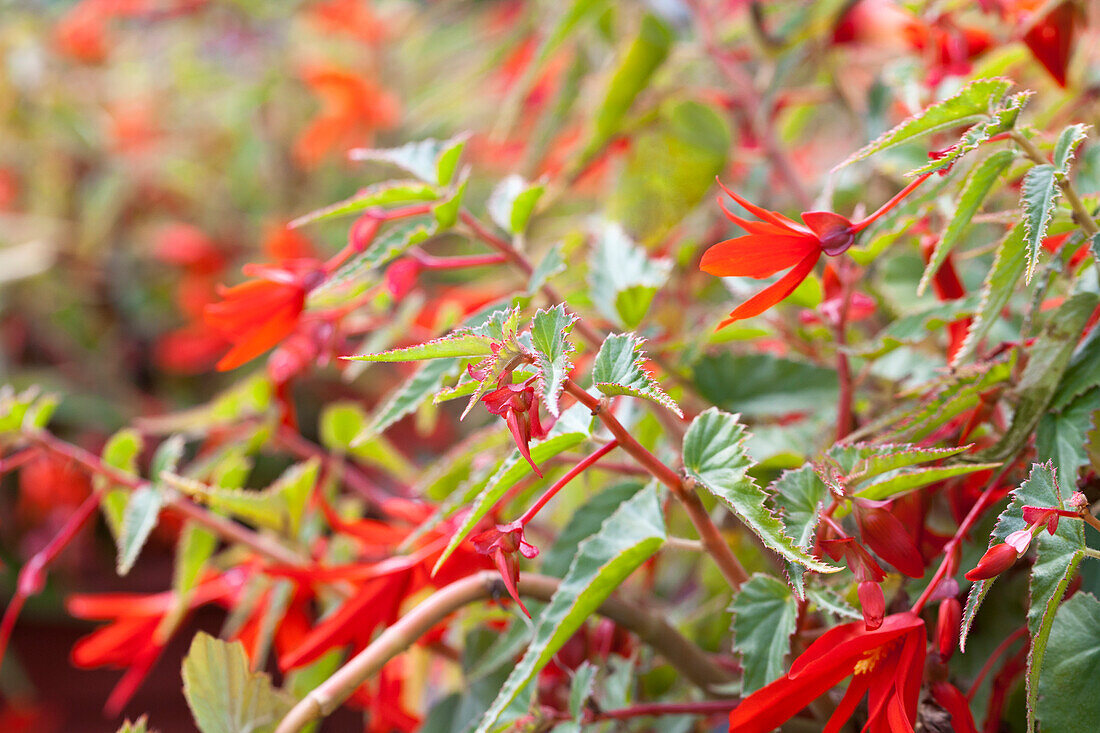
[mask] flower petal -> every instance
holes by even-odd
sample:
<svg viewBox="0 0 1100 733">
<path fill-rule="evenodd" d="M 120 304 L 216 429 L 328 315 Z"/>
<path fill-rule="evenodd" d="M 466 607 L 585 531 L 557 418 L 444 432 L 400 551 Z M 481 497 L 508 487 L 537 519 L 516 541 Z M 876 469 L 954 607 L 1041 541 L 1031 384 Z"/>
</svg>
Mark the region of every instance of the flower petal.
<svg viewBox="0 0 1100 733">
<path fill-rule="evenodd" d="M 725 186 L 719 179 L 718 184 L 722 190 L 744 208 L 759 218 L 782 228 L 801 233 L 810 233 L 806 227 L 786 217 L 779 213 L 764 209 L 744 199 Z"/>
<path fill-rule="evenodd" d="M 820 251 L 815 251 L 808 255 L 780 280 L 761 291 L 733 311 L 727 319 L 720 323 L 718 328 L 723 328 L 731 323 L 758 315 L 790 295 L 812 270 L 820 257 Z"/>
<path fill-rule="evenodd" d="M 817 243 L 810 237 L 797 235 L 769 236 L 750 234 L 714 244 L 704 252 L 700 262 L 700 270 L 718 276 L 744 276 L 760 279 L 795 265 L 817 249 Z"/>
</svg>

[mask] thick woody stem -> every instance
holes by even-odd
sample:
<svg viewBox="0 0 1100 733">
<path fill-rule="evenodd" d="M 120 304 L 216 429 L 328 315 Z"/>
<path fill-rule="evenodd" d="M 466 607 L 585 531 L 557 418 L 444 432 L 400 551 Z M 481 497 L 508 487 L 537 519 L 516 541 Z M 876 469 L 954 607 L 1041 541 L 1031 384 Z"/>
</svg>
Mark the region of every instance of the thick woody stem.
<svg viewBox="0 0 1100 733">
<path fill-rule="evenodd" d="M 481 571 L 440 589 L 390 626 L 368 646 L 302 699 L 281 721 L 274 733 L 294 733 L 312 722 L 330 714 L 342 705 L 360 685 L 379 672 L 388 661 L 408 648 L 427 632 L 451 614 L 470 604 L 502 596 L 506 593 L 499 575 L 493 571 Z M 704 652 L 681 635 L 665 621 L 621 600 L 609 598 L 596 612 L 632 632 L 662 655 L 686 677 L 706 690 L 732 682 L 733 675 L 713 664 Z M 525 573 L 518 584 L 520 595 L 549 602 L 561 583 L 561 579 Z"/>
<path fill-rule="evenodd" d="M 589 394 L 572 380 L 566 380 L 565 390 L 593 412 L 618 441 L 620 447 L 632 456 L 653 476 L 670 488 L 687 512 L 708 554 L 712 557 L 731 586 L 736 589 L 748 580 L 748 575 L 715 525 L 692 486 L 679 474 L 661 461 L 631 436 L 624 426 L 607 410 L 603 409 L 601 401 Z"/>
</svg>

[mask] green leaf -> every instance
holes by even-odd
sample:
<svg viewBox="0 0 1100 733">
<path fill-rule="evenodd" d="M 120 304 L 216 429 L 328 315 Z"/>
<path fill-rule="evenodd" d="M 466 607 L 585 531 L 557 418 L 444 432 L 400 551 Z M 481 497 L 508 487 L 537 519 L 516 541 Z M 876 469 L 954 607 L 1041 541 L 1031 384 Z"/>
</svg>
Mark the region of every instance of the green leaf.
<svg viewBox="0 0 1100 733">
<path fill-rule="evenodd" d="M 1060 380 L 1067 367 L 1085 325 L 1100 301 L 1100 295 L 1084 291 L 1074 295 L 1062 303 L 1050 319 L 1029 351 L 1027 364 L 1015 387 L 1017 399 L 1011 425 L 995 446 L 975 454 L 974 460 L 1005 460 L 1030 439 L 1039 421 L 1051 402 Z"/>
<path fill-rule="evenodd" d="M 742 695 L 748 695 L 783 675 L 786 671 L 785 658 L 790 652 L 790 636 L 794 632 L 799 603 L 785 583 L 771 576 L 757 573 L 744 583 L 728 609 L 733 615 L 731 629 L 734 635 L 733 650 L 740 655 L 742 670 Z"/>
<path fill-rule="evenodd" d="M 809 601 L 817 606 L 818 610 L 826 611 L 840 619 L 862 619 L 862 613 L 850 605 L 839 595 L 825 588 L 817 588 L 811 587 L 806 589 L 806 595 Z"/>
<path fill-rule="evenodd" d="M 474 497 L 469 495 L 480 488 L 475 484 L 461 497 L 464 503 L 472 499 L 473 503 L 452 535 L 448 544 L 432 571 L 434 575 L 454 551 L 474 528 L 493 508 L 515 484 L 524 478 L 533 474 L 531 467 L 516 449 L 511 454 Z M 576 418 L 588 414 L 587 408 L 579 404 L 567 409 L 545 440 L 530 445 L 531 458 L 537 464 L 577 446 L 589 436 L 588 431 L 571 429 L 579 423 Z"/>
<path fill-rule="evenodd" d="M 1061 411 L 1080 396 L 1094 387 L 1100 386 L 1100 330 L 1093 328 L 1074 354 L 1066 370 L 1050 403 L 1050 410 Z"/>
<path fill-rule="evenodd" d="M 376 271 L 414 246 L 426 240 L 436 232 L 436 224 L 420 218 L 415 218 L 398 222 L 380 232 L 361 254 L 354 256 L 334 274 L 310 293 L 308 304 L 321 300 L 332 292 L 348 287 L 364 290 L 380 279 L 380 275 Z"/>
<path fill-rule="evenodd" d="M 589 291 L 593 301 L 602 314 L 620 326 L 635 328 L 643 319 L 656 292 L 666 282 L 672 266 L 671 261 L 650 259 L 645 249 L 634 243 L 617 222 L 603 222 L 597 229 L 597 238 L 589 263 Z"/>
<path fill-rule="evenodd" d="M 577 318 L 566 313 L 564 304 L 559 304 L 548 310 L 538 310 L 532 320 L 531 335 L 536 361 L 539 368 L 538 390 L 549 413 L 556 418 L 560 415 L 559 400 L 566 379 L 573 366 L 568 355 L 575 350 L 567 338 Z"/>
<path fill-rule="evenodd" d="M 540 572 L 555 577 L 562 577 L 568 569 L 581 542 L 598 531 L 605 520 L 620 506 L 640 491 L 645 485 L 639 481 L 626 481 L 601 489 L 575 511 L 569 521 L 558 535 L 550 549 L 541 554 Z"/>
<path fill-rule="evenodd" d="M 493 191 L 486 204 L 490 217 L 500 228 L 512 235 L 520 234 L 524 232 L 538 202 L 545 191 L 545 186 L 542 182 L 529 183 L 516 173 L 502 180 Z"/>
<path fill-rule="evenodd" d="M 798 469 L 785 471 L 767 489 L 771 507 L 776 510 L 786 535 L 792 538 L 794 545 L 809 552 L 814 542 L 820 514 L 829 495 L 828 489 L 809 464 Z M 804 568 L 796 563 L 787 560 L 784 569 L 795 595 L 801 599 L 805 597 Z"/>
<path fill-rule="evenodd" d="M 989 118 L 976 124 L 964 133 L 958 142 L 949 148 L 937 159 L 909 172 L 909 176 L 918 176 L 926 173 L 938 171 L 942 174 L 961 159 L 966 153 L 976 149 L 992 137 L 1010 130 L 1014 127 L 1020 111 L 1033 93 L 1028 91 L 1015 94 L 1008 98 L 1003 106 L 991 114 Z"/>
<path fill-rule="evenodd" d="M 278 479 L 264 490 L 225 488 L 182 480 L 175 481 L 175 486 L 196 500 L 220 512 L 226 513 L 256 526 L 269 528 L 292 537 L 297 536 L 310 492 L 317 482 L 320 465 L 320 459 L 316 458 L 288 467 Z"/>
<path fill-rule="evenodd" d="M 1049 412 L 1040 419 L 1036 435 L 1036 450 L 1039 460 L 1053 460 L 1060 486 L 1076 487 L 1079 468 L 1090 463 L 1087 448 L 1089 431 L 1095 427 L 1094 420 L 1096 412 L 1100 410 L 1100 390 L 1092 389 L 1074 401 L 1062 413 Z"/>
<path fill-rule="evenodd" d="M 266 733 L 272 731 L 293 705 L 292 698 L 275 688 L 267 674 L 251 671 L 244 647 L 240 642 L 226 643 L 200 631 L 195 636 L 182 666 L 184 693 L 197 726 L 202 733 Z"/>
<path fill-rule="evenodd" d="M 944 480 L 950 478 L 999 467 L 999 462 L 991 463 L 964 463 L 948 466 L 929 467 L 898 472 L 873 483 L 857 492 L 856 495 L 862 498 L 872 500 L 884 500 L 896 497 Z"/>
<path fill-rule="evenodd" d="M 468 182 L 464 174 L 461 182 L 446 199 L 435 204 L 432 208 L 432 215 L 439 229 L 445 230 L 455 226 L 458 221 L 465 197 Z"/>
<path fill-rule="evenodd" d="M 447 358 L 478 357 L 489 356 L 493 354 L 491 346 L 492 340 L 485 336 L 466 332 L 454 334 L 410 347 L 394 349 L 379 353 L 341 357 L 348 360 L 374 362 L 400 362 Z"/>
<path fill-rule="evenodd" d="M 1032 543 L 1036 550 L 1036 558 L 1031 570 L 1027 622 L 1031 639 L 1026 680 L 1026 698 L 1028 714 L 1028 731 L 1034 731 L 1036 701 L 1039 693 L 1038 680 L 1056 611 L 1068 585 L 1086 551 L 1083 524 L 1077 521 L 1062 520 L 1053 536 L 1044 531 L 1036 536 Z M 1048 464 L 1033 464 L 1029 478 L 1011 493 L 1012 501 L 998 519 L 990 540 L 990 547 L 1001 543 L 1012 532 L 1024 529 L 1028 526 L 1022 515 L 1023 506 L 1065 508 L 1053 466 Z M 965 642 L 977 611 L 996 578 L 976 582 L 970 590 L 960 632 L 960 646 L 965 652 Z"/>
<path fill-rule="evenodd" d="M 363 409 L 357 402 L 345 401 L 327 404 L 323 409 L 320 419 L 320 438 L 321 444 L 330 450 L 345 453 L 349 450 L 353 442 L 363 431 L 366 425 L 367 417 Z"/>
<path fill-rule="evenodd" d="M 835 403 L 838 391 L 838 383 L 835 371 L 805 362 L 776 357 L 768 354 L 737 354 L 724 352 L 713 356 L 705 356 L 694 365 L 693 374 L 694 383 L 701 396 L 721 409 L 757 416 L 772 416 L 805 411 L 812 406 Z"/>
<path fill-rule="evenodd" d="M 369 426 L 356 438 L 356 442 L 366 441 L 382 433 L 397 421 L 414 412 L 439 389 L 444 379 L 457 373 L 462 363 L 460 359 L 439 359 L 422 364 L 402 386 L 392 393 L 389 398 L 373 413 Z"/>
<path fill-rule="evenodd" d="M 833 169 L 838 169 L 877 153 L 915 140 L 923 136 L 978 122 L 988 115 L 993 107 L 1000 102 L 1013 83 L 1008 79 L 990 78 L 972 82 L 950 98 L 930 106 L 917 115 L 909 118 L 854 154 Z"/>
<path fill-rule="evenodd" d="M 647 399 L 665 407 L 680 417 L 684 416 L 679 407 L 663 390 L 657 382 L 644 367 L 644 353 L 640 350 L 645 340 L 630 333 L 609 335 L 602 344 L 593 364 L 593 379 L 595 387 L 601 392 L 609 396 L 624 395 Z"/>
<path fill-rule="evenodd" d="M 639 33 L 621 60 L 601 98 L 602 104 L 596 113 L 593 133 L 580 158 L 581 166 L 589 160 L 620 130 L 623 120 L 638 94 L 646 89 L 654 73 L 667 57 L 674 41 L 672 30 L 653 14 L 647 14 L 643 18 Z"/>
<path fill-rule="evenodd" d="M 949 254 L 962 238 L 974 216 L 998 179 L 1017 156 L 1013 150 L 1000 150 L 987 157 L 971 171 L 960 193 L 946 229 L 936 244 L 934 251 L 924 272 L 917 290 L 918 295 L 923 294 L 928 285 Z"/>
<path fill-rule="evenodd" d="M 1077 592 L 1058 609 L 1053 623 L 1039 681 L 1037 715 L 1043 729 L 1060 733 L 1092 733 L 1100 716 L 1100 696 L 1085 691 L 1089 680 L 1094 680 L 1100 665 L 1100 602 L 1091 593 Z"/>
<path fill-rule="evenodd" d="M 185 448 L 185 441 L 182 435 L 177 434 L 162 442 L 154 454 L 150 467 L 150 478 L 154 483 L 159 482 L 161 474 L 166 472 L 171 473 L 176 473 Z"/>
<path fill-rule="evenodd" d="M 1026 174 L 1022 182 L 1020 204 L 1024 214 L 1024 243 L 1027 254 L 1027 267 L 1025 275 L 1025 283 L 1030 283 L 1039 255 L 1041 246 L 1053 217 L 1056 201 L 1061 192 L 1056 179 L 1057 168 L 1049 164 L 1034 165 Z"/>
<path fill-rule="evenodd" d="M 1024 226 L 1021 222 L 1005 236 L 998 248 L 988 275 L 981 289 L 981 303 L 969 329 L 965 342 L 956 354 L 952 362 L 952 366 L 957 366 L 970 357 L 995 323 L 1000 317 L 1001 311 L 1015 291 L 1016 284 L 1026 268 L 1027 262 L 1026 248 L 1024 242 Z"/>
<path fill-rule="evenodd" d="M 713 187 L 715 178 L 722 172 L 731 149 L 732 138 L 726 117 L 713 108 L 693 100 L 670 100 L 661 105 L 657 122 L 634 135 L 622 169 L 617 176 L 617 185 L 608 205 L 608 216 L 621 223 L 627 231 L 645 242 L 656 242 L 699 204 Z"/>
<path fill-rule="evenodd" d="M 1060 134 L 1055 145 L 1053 155 L 1053 165 L 1062 176 L 1068 175 L 1070 167 L 1078 147 L 1087 138 L 1088 125 L 1077 123 L 1067 126 Z"/>
<path fill-rule="evenodd" d="M 729 414 L 712 407 L 696 417 L 685 434 L 683 444 L 683 462 L 687 474 L 730 508 L 741 521 L 760 538 L 763 544 L 787 560 L 820 572 L 834 572 L 840 569 L 819 561 L 784 532 L 783 525 L 767 505 L 767 496 L 746 474 L 752 463 L 743 444 L 747 436 L 736 415 Z"/>
<path fill-rule="evenodd" d="M 1008 382 L 1012 372 L 1012 363 L 1006 359 L 958 368 L 946 379 L 941 379 L 911 391 L 926 395 L 915 408 L 903 408 L 898 415 L 888 420 L 894 426 L 882 434 L 892 439 L 921 441 L 955 417 L 977 406 L 982 399 L 981 395 L 990 388 Z"/>
<path fill-rule="evenodd" d="M 547 251 L 530 277 L 527 287 L 527 295 L 534 295 L 553 277 L 566 269 L 566 265 L 562 256 L 562 247 L 560 243 L 554 243 Z"/>
<path fill-rule="evenodd" d="M 476 733 L 488 733 L 508 705 L 517 695 L 552 658 L 572 635 L 631 573 L 656 553 L 666 538 L 662 511 L 657 489 L 651 487 L 641 491 L 621 506 L 602 526 L 599 532 L 583 542 L 561 585 L 537 621 L 533 640 L 520 662 L 515 666 L 493 704 L 480 721 Z"/>
<path fill-rule="evenodd" d="M 137 478 L 137 459 L 143 448 L 143 441 L 140 433 L 131 428 L 125 428 L 111 436 L 104 447 L 101 456 L 103 463 Z M 100 504 L 108 526 L 117 543 L 119 539 L 130 492 L 129 489 L 112 483 L 104 475 L 98 474 L 93 479 L 96 490 L 102 492 L 104 497 Z"/>
<path fill-rule="evenodd" d="M 118 575 L 126 575 L 132 568 L 142 548 L 156 525 L 159 514 L 165 503 L 163 491 L 157 486 L 145 485 L 130 494 L 124 513 L 117 543 L 118 547 L 117 570 Z"/>
<path fill-rule="evenodd" d="M 574 671 L 569 696 L 569 710 L 574 722 L 581 724 L 586 702 L 592 693 L 598 667 L 586 660 Z"/>
<path fill-rule="evenodd" d="M 920 343 L 929 337 L 931 333 L 959 319 L 973 315 L 980 301 L 977 295 L 972 294 L 964 298 L 946 302 L 925 310 L 896 319 L 878 333 L 870 343 L 858 349 L 857 353 L 866 358 L 872 359 L 881 357 L 902 346 Z"/>
<path fill-rule="evenodd" d="M 453 179 L 462 150 L 469 135 L 464 133 L 446 140 L 427 139 L 408 143 L 400 147 L 388 149 L 377 149 L 359 148 L 349 151 L 349 158 L 353 160 L 386 162 L 401 168 L 426 183 L 442 186 L 449 185 Z"/>
<path fill-rule="evenodd" d="M 326 220 L 364 211 L 369 208 L 395 206 L 432 201 L 439 199 L 440 193 L 434 186 L 414 181 L 387 181 L 363 188 L 351 197 L 300 216 L 290 222 L 287 227 L 298 228 L 317 221 Z"/>
</svg>

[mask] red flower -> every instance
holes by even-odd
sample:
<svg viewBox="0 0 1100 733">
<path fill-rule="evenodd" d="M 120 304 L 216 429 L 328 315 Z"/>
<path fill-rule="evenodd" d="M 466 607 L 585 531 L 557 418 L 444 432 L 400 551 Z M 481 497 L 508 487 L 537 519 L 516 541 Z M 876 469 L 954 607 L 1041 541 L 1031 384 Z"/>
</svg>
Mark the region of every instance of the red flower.
<svg viewBox="0 0 1100 733">
<path fill-rule="evenodd" d="M 835 733 L 844 727 L 864 695 L 868 694 L 868 722 L 864 729 L 872 733 L 894 733 L 913 730 L 925 659 L 925 628 L 922 619 L 910 613 L 887 616 L 878 629 L 869 631 L 859 622 L 832 628 L 811 644 L 801 656 L 794 661 L 788 674 L 747 697 L 730 714 L 730 730 L 740 733 L 768 733 L 792 717 L 800 710 L 848 677 L 852 679 L 842 699 L 824 728 L 825 733 Z"/>
<path fill-rule="evenodd" d="M 316 261 L 307 260 L 291 263 L 294 269 L 286 269 L 248 265 L 244 269 L 245 274 L 257 278 L 230 288 L 219 288 L 223 301 L 206 306 L 204 314 L 205 323 L 218 331 L 235 346 L 217 363 L 217 369 L 223 371 L 235 368 L 258 356 L 279 343 L 296 329 L 304 307 L 307 293 L 320 282 L 323 275 Z"/>
<path fill-rule="evenodd" d="M 854 223 L 841 215 L 825 211 L 806 212 L 801 215 L 802 225 L 780 214 L 754 205 L 719 183 L 727 194 L 762 221 L 750 221 L 734 215 L 723 207 L 726 216 L 749 234 L 712 245 L 703 255 L 700 266 L 703 271 L 719 276 L 744 276 L 760 279 L 766 278 L 784 269 L 791 268 L 787 274 L 735 309 L 719 328 L 739 320 L 758 315 L 790 295 L 810 273 L 822 254 L 837 257 L 851 247 L 857 234 L 894 206 L 932 174 L 927 174 L 915 180 L 870 216 Z"/>
<path fill-rule="evenodd" d="M 471 540 L 477 551 L 490 557 L 499 571 L 510 595 L 529 618 L 529 612 L 519 597 L 517 586 L 519 579 L 518 561 L 515 555 L 517 551 L 526 558 L 531 559 L 538 555 L 538 549 L 526 541 L 523 534 L 523 525 L 516 521 L 506 525 L 497 525 L 493 528 L 474 536 Z"/>
<path fill-rule="evenodd" d="M 1035 21 L 1023 36 L 1024 42 L 1038 61 L 1042 64 L 1061 87 L 1066 88 L 1068 66 L 1072 53 L 1077 27 L 1084 20 L 1082 11 L 1073 0 L 1068 0 L 1057 5 L 1046 14 Z"/>
<path fill-rule="evenodd" d="M 957 598 L 951 597 L 940 602 L 938 612 L 936 636 L 938 649 L 941 658 L 945 663 L 952 656 L 959 641 L 959 637 L 961 618 L 961 606 Z"/>
<path fill-rule="evenodd" d="M 311 6 L 308 11 L 308 18 L 326 35 L 340 33 L 350 35 L 366 43 L 376 43 L 385 38 L 387 31 L 385 23 L 373 13 L 367 0 L 325 0 Z"/>
<path fill-rule="evenodd" d="M 849 536 L 837 539 L 822 540 L 820 544 L 825 551 L 832 559 L 837 560 L 843 557 L 859 583 L 857 591 L 867 630 L 873 630 L 881 625 L 885 608 L 885 602 L 880 583 L 885 579 L 886 573 L 865 548 Z"/>
<path fill-rule="evenodd" d="M 168 636 L 173 629 L 161 630 L 164 619 L 175 611 L 180 599 L 175 592 L 170 591 L 151 595 L 126 593 L 90 595 L 73 594 L 65 601 L 69 612 L 76 618 L 111 621 L 108 625 L 99 628 L 76 642 L 70 655 L 75 666 L 88 669 L 103 666 L 125 669 L 125 673 L 106 700 L 105 709 L 110 715 L 117 715 L 136 691 L 168 642 Z M 223 576 L 204 583 L 195 588 L 188 601 L 187 611 L 211 602 L 225 600 L 237 592 L 239 585 Z"/>
<path fill-rule="evenodd" d="M 1002 573 L 1014 565 L 1019 556 L 1017 549 L 1008 544 L 1001 543 L 993 546 L 986 552 L 975 567 L 965 574 L 966 580 L 977 581 L 992 578 Z"/>
<path fill-rule="evenodd" d="M 399 120 L 400 106 L 396 97 L 376 83 L 339 68 L 327 67 L 309 67 L 301 73 L 305 83 L 321 101 L 321 111 L 296 141 L 294 151 L 299 164 L 307 168 L 317 164 L 329 153 L 337 149 L 341 153 L 353 147 L 370 144 L 376 129 L 392 127 Z"/>
<path fill-rule="evenodd" d="M 530 439 L 545 437 L 545 432 L 538 417 L 538 400 L 534 392 L 534 376 L 520 384 L 505 383 L 482 397 L 488 411 L 492 414 L 504 417 L 520 452 L 538 476 L 542 478 L 542 473 L 532 460 L 529 449 Z M 501 379 L 511 379 L 511 372 L 506 372 Z M 475 375 L 472 368 L 471 375 Z"/>
</svg>

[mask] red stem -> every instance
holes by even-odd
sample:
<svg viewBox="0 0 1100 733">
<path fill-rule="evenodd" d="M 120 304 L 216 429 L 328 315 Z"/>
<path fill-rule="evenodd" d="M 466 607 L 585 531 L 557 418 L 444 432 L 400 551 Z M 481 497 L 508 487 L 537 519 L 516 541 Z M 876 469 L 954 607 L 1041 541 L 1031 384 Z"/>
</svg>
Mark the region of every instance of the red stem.
<svg viewBox="0 0 1100 733">
<path fill-rule="evenodd" d="M 375 218 L 379 225 L 384 222 L 392 221 L 430 214 L 433 204 L 419 204 L 406 207 L 387 210 L 379 210 L 375 213 L 368 212 L 367 216 L 371 216 Z M 362 250 L 367 243 L 351 242 L 342 249 L 325 263 L 324 269 L 325 275 L 330 275 L 354 254 Z M 372 234 L 377 235 L 377 227 Z"/>
<path fill-rule="evenodd" d="M 936 587 L 943 578 L 951 564 L 953 553 L 958 552 L 958 547 L 972 526 L 980 517 L 987 507 L 998 488 L 1001 480 L 1010 469 L 1014 463 L 1008 463 L 998 473 L 979 497 L 957 529 L 953 537 L 943 547 L 943 559 L 929 583 L 912 607 L 913 614 L 919 614 L 935 592 Z"/>
<path fill-rule="evenodd" d="M 974 680 L 969 691 L 966 696 L 967 700 L 971 701 L 982 683 L 997 661 L 1006 653 L 1008 649 L 1016 640 L 1027 637 L 1028 633 L 1027 627 L 1023 626 L 1011 634 L 996 647 L 991 654 Z"/>
<path fill-rule="evenodd" d="M 748 580 L 748 575 L 728 545 L 693 489 L 694 482 L 690 485 L 675 471 L 662 462 L 636 440 L 605 406 L 604 402 L 588 393 L 570 379 L 565 381 L 565 390 L 592 411 L 617 440 L 620 446 L 636 460 L 653 476 L 670 488 L 688 514 L 708 554 L 712 557 L 727 580 L 735 590 Z"/>
<path fill-rule="evenodd" d="M 904 188 L 872 214 L 865 218 L 853 224 L 853 232 L 856 233 L 860 232 L 876 220 L 899 204 L 899 203 L 936 171 L 925 174 L 916 179 Z"/>
<path fill-rule="evenodd" d="M 494 253 L 478 255 L 443 257 L 434 256 L 414 248 L 407 253 L 425 269 L 430 270 L 450 270 L 506 263 L 508 257 L 502 253 Z"/>
<path fill-rule="evenodd" d="M 15 592 L 4 613 L 0 626 L 0 661 L 4 657 L 16 620 L 27 598 L 38 593 L 44 584 L 44 574 L 46 569 L 69 544 L 94 515 L 101 497 L 93 491 L 69 517 L 58 532 L 43 549 L 33 555 L 19 571 Z"/>
<path fill-rule="evenodd" d="M 609 442 L 582 460 L 556 482 L 519 518 L 518 523 L 522 526 L 526 526 L 543 507 L 563 488 L 574 478 L 596 462 L 619 445 L 618 440 L 614 439 Z"/>
</svg>

